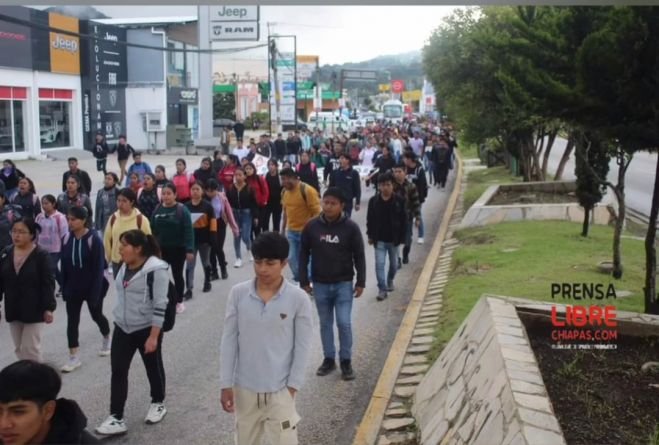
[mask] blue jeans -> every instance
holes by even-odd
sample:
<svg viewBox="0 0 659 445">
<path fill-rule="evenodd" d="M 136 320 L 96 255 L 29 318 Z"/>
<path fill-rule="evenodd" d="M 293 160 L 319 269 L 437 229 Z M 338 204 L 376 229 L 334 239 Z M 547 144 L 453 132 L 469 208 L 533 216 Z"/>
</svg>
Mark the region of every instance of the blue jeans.
<svg viewBox="0 0 659 445">
<path fill-rule="evenodd" d="M 351 218 L 353 207 L 352 201 L 349 203 L 345 203 L 344 208 L 344 212 L 346 216 L 346 217 Z"/>
<path fill-rule="evenodd" d="M 294 281 L 299 282 L 299 260 L 301 245 L 301 231 L 295 231 L 287 230 L 287 237 L 289 244 L 289 258 L 288 256 L 289 265 L 293 273 L 293 277 Z"/>
<path fill-rule="evenodd" d="M 398 247 L 391 243 L 377 241 L 375 245 L 375 260 L 376 274 L 378 285 L 378 289 L 381 291 L 386 291 L 388 282 L 393 282 L 397 269 Z M 385 279 L 385 264 L 387 255 L 389 258 L 389 269 Z"/>
<path fill-rule="evenodd" d="M 325 358 L 334 359 L 336 354 L 334 339 L 334 313 L 336 316 L 336 322 L 338 330 L 340 347 L 339 354 L 339 360 L 350 360 L 352 348 L 351 314 L 353 299 L 353 283 L 349 281 L 328 284 L 314 282 L 313 291 L 319 317 L 321 340 Z"/>
<path fill-rule="evenodd" d="M 424 226 L 422 214 L 422 206 L 421 204 L 420 211 L 420 216 L 419 221 L 420 221 L 418 229 L 418 237 L 423 239 L 425 231 L 424 230 Z"/>
<path fill-rule="evenodd" d="M 246 248 L 249 252 L 251 249 L 251 242 L 252 220 L 251 209 L 235 209 L 234 207 L 233 211 L 236 223 L 239 229 L 239 235 L 234 237 L 234 246 L 236 257 L 237 259 L 241 259 L 241 245 L 240 247 L 241 239 L 245 244 Z"/>
</svg>

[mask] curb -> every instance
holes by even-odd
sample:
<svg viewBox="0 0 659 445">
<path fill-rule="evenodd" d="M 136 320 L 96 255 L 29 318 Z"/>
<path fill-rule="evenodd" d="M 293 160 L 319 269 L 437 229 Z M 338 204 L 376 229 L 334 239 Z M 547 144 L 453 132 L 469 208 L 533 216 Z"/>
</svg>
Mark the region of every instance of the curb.
<svg viewBox="0 0 659 445">
<path fill-rule="evenodd" d="M 450 222 L 459 197 L 464 171 L 462 157 L 457 155 L 458 167 L 455 182 L 456 186 L 452 192 L 437 234 L 427 258 L 432 259 L 425 263 L 417 282 L 415 289 L 388 355 L 366 411 L 359 425 L 352 445 L 375 445 L 379 435 L 382 422 L 401 368 L 418 318 L 436 265 L 438 261 L 442 245 L 448 232 Z"/>
</svg>

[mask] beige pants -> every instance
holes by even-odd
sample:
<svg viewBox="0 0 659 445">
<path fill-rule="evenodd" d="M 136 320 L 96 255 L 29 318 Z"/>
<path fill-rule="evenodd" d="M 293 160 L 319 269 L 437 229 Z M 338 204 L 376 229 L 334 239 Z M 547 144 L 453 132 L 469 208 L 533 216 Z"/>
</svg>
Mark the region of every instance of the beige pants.
<svg viewBox="0 0 659 445">
<path fill-rule="evenodd" d="M 234 388 L 236 423 L 235 445 L 298 445 L 297 426 L 300 419 L 295 406 L 295 401 L 286 388 L 274 393 L 257 393 L 241 388 Z"/>
<path fill-rule="evenodd" d="M 11 335 L 15 346 L 15 354 L 19 360 L 33 360 L 38 362 L 42 362 L 41 347 L 41 333 L 44 323 L 26 323 L 15 321 L 9 323 Z"/>
</svg>

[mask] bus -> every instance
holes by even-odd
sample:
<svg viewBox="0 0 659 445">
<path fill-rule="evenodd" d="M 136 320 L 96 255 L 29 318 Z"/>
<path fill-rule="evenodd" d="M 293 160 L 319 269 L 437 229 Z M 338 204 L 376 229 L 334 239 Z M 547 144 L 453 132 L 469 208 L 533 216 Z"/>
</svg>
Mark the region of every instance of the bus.
<svg viewBox="0 0 659 445">
<path fill-rule="evenodd" d="M 404 107 L 403 103 L 399 100 L 389 100 L 384 103 L 382 108 L 383 116 L 384 120 L 396 124 L 402 122 L 404 113 Z"/>
</svg>

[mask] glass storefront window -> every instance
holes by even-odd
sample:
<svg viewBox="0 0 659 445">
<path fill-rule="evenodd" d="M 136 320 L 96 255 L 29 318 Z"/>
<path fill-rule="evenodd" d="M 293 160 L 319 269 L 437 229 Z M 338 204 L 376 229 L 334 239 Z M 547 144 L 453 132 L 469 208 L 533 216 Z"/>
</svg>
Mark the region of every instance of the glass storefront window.
<svg viewBox="0 0 659 445">
<path fill-rule="evenodd" d="M 39 121 L 41 146 L 43 149 L 63 147 L 67 147 L 71 145 L 70 134 L 70 123 L 71 103 L 62 101 L 40 101 L 39 106 Z"/>
<path fill-rule="evenodd" d="M 18 152 L 25 151 L 25 137 L 24 114 L 25 107 L 22 101 L 0 100 L 0 152 L 5 153 Z"/>
<path fill-rule="evenodd" d="M 27 126 L 24 124 L 26 120 L 25 116 L 27 111 L 27 107 L 26 107 L 24 102 L 20 101 L 13 101 L 14 134 L 15 152 L 21 152 L 25 151 L 25 146 L 26 134 Z"/>
</svg>

